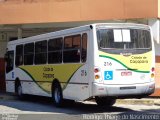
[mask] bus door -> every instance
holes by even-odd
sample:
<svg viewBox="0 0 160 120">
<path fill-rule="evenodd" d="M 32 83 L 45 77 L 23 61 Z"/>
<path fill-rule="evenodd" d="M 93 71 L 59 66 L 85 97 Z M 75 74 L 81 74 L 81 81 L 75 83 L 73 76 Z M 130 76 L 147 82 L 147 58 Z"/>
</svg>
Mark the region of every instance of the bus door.
<svg viewBox="0 0 160 120">
<path fill-rule="evenodd" d="M 12 82 L 13 83 L 12 79 L 13 81 L 14 79 L 14 71 L 13 73 L 14 65 L 14 51 L 8 51 L 5 56 L 6 66 L 5 68 L 7 69 L 5 70 L 6 72 L 6 85 L 8 85 L 10 84 L 7 84 L 8 82 Z M 6 90 L 9 92 L 14 91 L 12 90 Z M 12 88 L 10 87 L 5 87 L 8 88 Z"/>
</svg>

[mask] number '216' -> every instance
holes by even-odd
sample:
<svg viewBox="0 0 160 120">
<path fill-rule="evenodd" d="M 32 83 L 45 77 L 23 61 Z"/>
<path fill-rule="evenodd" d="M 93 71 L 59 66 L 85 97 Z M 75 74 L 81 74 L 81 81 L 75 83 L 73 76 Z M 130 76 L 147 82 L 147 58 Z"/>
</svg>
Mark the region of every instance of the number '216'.
<svg viewBox="0 0 160 120">
<path fill-rule="evenodd" d="M 110 62 L 104 62 L 104 66 L 112 66 L 112 63 Z"/>
</svg>

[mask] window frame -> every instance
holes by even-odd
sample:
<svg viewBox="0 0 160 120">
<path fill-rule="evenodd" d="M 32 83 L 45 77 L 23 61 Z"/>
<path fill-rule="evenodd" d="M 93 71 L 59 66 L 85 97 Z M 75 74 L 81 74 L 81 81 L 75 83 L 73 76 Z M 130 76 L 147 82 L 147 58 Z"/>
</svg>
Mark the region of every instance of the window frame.
<svg viewBox="0 0 160 120">
<path fill-rule="evenodd" d="M 87 54 L 88 50 L 87 52 L 88 44 L 88 34 L 86 33 L 82 33 L 81 41 L 81 61 L 82 63 L 86 63 L 87 59 Z M 83 49 L 83 39 L 84 41 L 83 36 L 86 35 L 86 52 L 85 61 L 82 60 L 83 58 L 82 59 Z"/>
<path fill-rule="evenodd" d="M 29 43 L 24 44 L 24 65 L 33 65 L 34 64 L 35 52 L 35 43 L 33 42 Z M 25 53 L 25 46 L 30 44 L 33 44 L 33 52 L 27 53 Z M 25 64 L 25 56 L 30 56 L 28 55 L 33 55 L 32 64 Z"/>
<path fill-rule="evenodd" d="M 47 45 L 48 45 L 48 49 L 46 50 L 48 50 L 47 55 L 48 60 L 48 64 L 61 64 L 63 60 L 63 40 L 64 42 L 63 37 L 56 37 L 58 38 L 53 38 L 49 39 Z M 50 50 L 49 51 L 50 46 L 49 48 L 49 43 L 52 41 L 57 41 L 55 40 L 60 40 L 61 41 L 60 45 L 61 43 L 61 48 L 60 49 Z M 59 52 L 60 53 L 61 51 L 61 57 L 60 55 L 61 59 L 60 57 L 61 61 L 57 62 L 52 62 L 54 61 L 50 62 L 49 59 L 49 54 L 54 53 L 58 53 Z"/>
<path fill-rule="evenodd" d="M 15 58 L 15 66 L 17 67 L 23 65 L 24 65 L 24 45 L 22 44 L 18 45 L 16 45 L 16 49 Z M 18 51 L 17 53 L 18 50 L 17 50 L 19 46 L 22 46 L 22 54 L 18 54 L 17 56 Z M 18 58 L 16 57 L 21 57 L 21 59 L 22 59 L 20 64 L 17 64 L 18 61 L 17 60 Z"/>
<path fill-rule="evenodd" d="M 37 65 L 41 65 L 49 63 L 47 62 L 48 60 L 48 53 L 47 55 L 48 51 L 48 40 L 43 40 L 39 41 L 36 41 L 34 44 L 34 64 Z M 38 52 L 37 54 L 36 48 L 36 44 L 41 42 L 46 42 L 46 46 L 45 50 L 46 48 L 45 52 L 42 52 L 42 51 L 42 46 L 40 47 L 41 51 L 41 52 Z M 45 60 L 45 61 L 43 64 L 41 60 L 41 63 L 39 62 L 37 63 L 36 59 L 37 61 L 36 56 L 38 53 L 40 55 L 45 54 L 46 55 Z M 40 44 L 42 45 L 42 43 Z"/>
<path fill-rule="evenodd" d="M 63 42 L 63 63 L 81 63 L 81 41 L 82 37 L 81 34 L 77 34 L 75 35 L 65 36 Z M 68 62 L 64 61 L 65 60 L 64 57 L 64 52 L 69 51 L 75 51 L 73 50 L 77 50 L 77 52 L 79 52 L 79 61 L 73 62 L 75 61 L 69 61 L 71 62 L 66 61 Z M 73 48 L 73 45 L 74 37 L 76 37 L 79 36 L 80 37 L 80 41 L 79 42 L 80 46 L 77 48 Z M 68 38 L 71 37 L 72 39 L 72 48 L 65 48 L 65 42 L 66 38 Z M 80 51 L 78 51 L 78 50 L 79 50 Z"/>
<path fill-rule="evenodd" d="M 11 72 L 14 68 L 15 64 L 15 54 L 14 50 L 9 50 L 9 52 L 8 50 L 6 54 L 7 56 L 6 65 L 5 70 L 6 68 L 6 73 L 7 73 Z M 9 55 L 12 55 L 13 59 L 12 63 L 12 67 L 8 64 L 11 64 Z"/>
</svg>

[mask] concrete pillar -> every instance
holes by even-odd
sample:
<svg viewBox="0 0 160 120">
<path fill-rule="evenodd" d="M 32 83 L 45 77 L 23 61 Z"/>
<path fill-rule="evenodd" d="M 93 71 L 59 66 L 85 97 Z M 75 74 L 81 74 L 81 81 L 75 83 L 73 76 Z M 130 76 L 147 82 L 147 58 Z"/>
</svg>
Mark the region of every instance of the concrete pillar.
<svg viewBox="0 0 160 120">
<path fill-rule="evenodd" d="M 18 39 L 21 39 L 22 37 L 22 28 L 18 28 L 18 34 L 17 35 Z"/>
</svg>

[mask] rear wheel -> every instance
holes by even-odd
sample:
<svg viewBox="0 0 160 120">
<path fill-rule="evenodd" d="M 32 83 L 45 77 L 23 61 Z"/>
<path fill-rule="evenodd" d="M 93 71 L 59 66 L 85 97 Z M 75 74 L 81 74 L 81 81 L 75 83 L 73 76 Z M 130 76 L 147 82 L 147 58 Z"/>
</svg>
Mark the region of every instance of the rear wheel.
<svg viewBox="0 0 160 120">
<path fill-rule="evenodd" d="M 95 97 L 95 102 L 96 100 L 97 105 L 106 107 L 113 106 L 111 105 L 115 104 L 116 100 L 114 99 L 110 99 L 106 97 Z"/>
<path fill-rule="evenodd" d="M 60 84 L 57 82 L 53 84 L 52 89 L 52 96 L 55 106 L 59 107 L 63 106 L 64 98 L 63 100 L 62 90 Z"/>
</svg>

